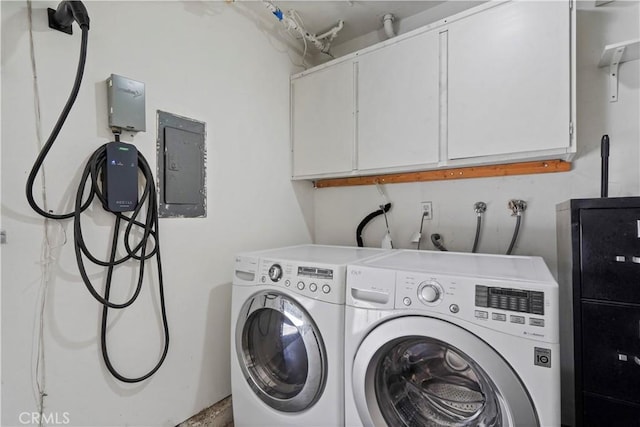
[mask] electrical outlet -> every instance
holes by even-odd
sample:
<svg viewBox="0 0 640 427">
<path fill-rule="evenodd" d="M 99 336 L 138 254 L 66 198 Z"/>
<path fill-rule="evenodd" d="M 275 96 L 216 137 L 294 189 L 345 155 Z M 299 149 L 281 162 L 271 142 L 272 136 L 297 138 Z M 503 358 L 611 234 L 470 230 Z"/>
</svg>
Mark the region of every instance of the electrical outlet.
<svg viewBox="0 0 640 427">
<path fill-rule="evenodd" d="M 431 220 L 433 218 L 432 203 L 433 202 L 427 201 L 419 202 L 420 214 L 423 215 L 423 219 Z"/>
</svg>

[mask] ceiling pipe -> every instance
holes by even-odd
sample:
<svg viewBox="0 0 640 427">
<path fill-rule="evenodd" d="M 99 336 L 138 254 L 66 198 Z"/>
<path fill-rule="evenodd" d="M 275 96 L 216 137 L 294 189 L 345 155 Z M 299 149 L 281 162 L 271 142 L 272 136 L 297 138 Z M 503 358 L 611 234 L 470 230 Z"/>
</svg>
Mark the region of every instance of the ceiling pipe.
<svg viewBox="0 0 640 427">
<path fill-rule="evenodd" d="M 393 28 L 393 22 L 395 19 L 394 15 L 389 13 L 384 15 L 383 20 L 384 30 L 387 37 L 388 38 L 392 38 L 396 36 L 395 32 Z"/>
</svg>

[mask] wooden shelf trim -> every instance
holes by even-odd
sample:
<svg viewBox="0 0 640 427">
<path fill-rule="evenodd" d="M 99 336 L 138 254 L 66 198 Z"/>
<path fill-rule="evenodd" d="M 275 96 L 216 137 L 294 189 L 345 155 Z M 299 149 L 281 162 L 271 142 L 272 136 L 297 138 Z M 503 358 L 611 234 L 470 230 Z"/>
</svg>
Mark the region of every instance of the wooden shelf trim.
<svg viewBox="0 0 640 427">
<path fill-rule="evenodd" d="M 445 180 L 490 177 L 561 172 L 571 171 L 571 163 L 561 160 L 523 162 L 497 165 L 490 165 L 444 169 L 416 172 L 401 173 L 356 177 L 321 179 L 315 181 L 315 188 L 322 188 L 344 186 L 371 185 L 378 184 L 403 183 Z"/>
</svg>

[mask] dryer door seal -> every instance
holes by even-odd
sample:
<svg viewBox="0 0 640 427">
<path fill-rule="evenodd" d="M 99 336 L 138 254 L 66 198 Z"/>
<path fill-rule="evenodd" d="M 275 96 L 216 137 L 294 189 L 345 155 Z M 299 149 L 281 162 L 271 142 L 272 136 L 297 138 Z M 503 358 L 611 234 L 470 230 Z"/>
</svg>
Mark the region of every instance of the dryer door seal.
<svg viewBox="0 0 640 427">
<path fill-rule="evenodd" d="M 309 408 L 320 398 L 326 382 L 327 362 L 325 346 L 317 327 L 307 312 L 294 298 L 275 291 L 263 291 L 254 295 L 244 303 L 237 323 L 235 341 L 237 356 L 245 379 L 259 398 L 272 408 L 285 412 L 298 412 Z"/>
<path fill-rule="evenodd" d="M 438 319 L 416 316 L 407 316 L 391 320 L 375 328 L 364 340 L 358 350 L 354 361 L 352 382 L 355 402 L 363 425 L 412 425 L 471 426 L 481 425 L 501 427 L 514 426 L 538 426 L 539 422 L 530 397 L 517 375 L 505 360 L 485 342 L 463 328 Z"/>
</svg>

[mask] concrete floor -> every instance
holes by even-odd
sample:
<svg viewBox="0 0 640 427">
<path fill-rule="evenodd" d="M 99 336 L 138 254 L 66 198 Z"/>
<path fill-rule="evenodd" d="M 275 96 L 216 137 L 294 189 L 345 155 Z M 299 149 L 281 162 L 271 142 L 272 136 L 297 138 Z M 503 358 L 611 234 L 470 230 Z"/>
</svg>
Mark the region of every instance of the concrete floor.
<svg viewBox="0 0 640 427">
<path fill-rule="evenodd" d="M 207 408 L 185 421 L 179 424 L 177 427 L 233 427 L 233 417 L 231 395 L 221 401 Z"/>
</svg>

